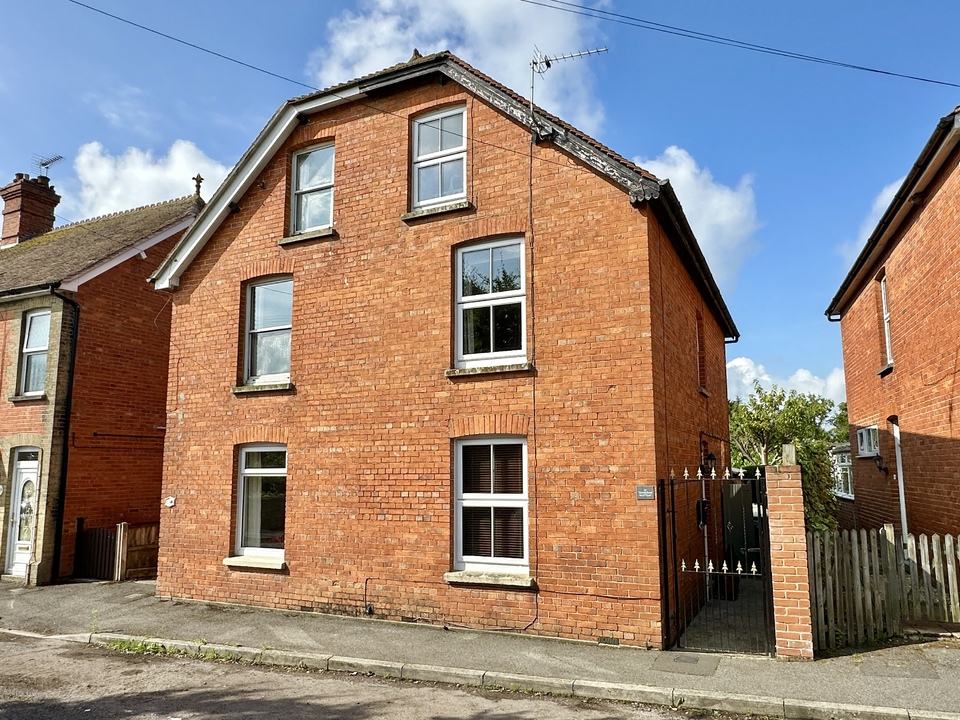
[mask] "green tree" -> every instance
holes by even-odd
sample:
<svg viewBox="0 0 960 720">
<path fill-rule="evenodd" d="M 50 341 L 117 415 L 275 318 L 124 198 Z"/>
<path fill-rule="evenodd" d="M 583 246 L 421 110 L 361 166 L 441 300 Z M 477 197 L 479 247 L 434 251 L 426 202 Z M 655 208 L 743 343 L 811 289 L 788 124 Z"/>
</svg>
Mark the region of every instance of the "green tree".
<svg viewBox="0 0 960 720">
<path fill-rule="evenodd" d="M 730 422 L 732 461 L 738 466 L 782 464 L 782 445 L 793 444 L 797 449 L 797 460 L 802 469 L 805 516 L 807 529 L 821 529 L 836 527 L 836 501 L 833 491 L 833 481 L 829 458 L 829 449 L 839 435 L 841 423 L 845 442 L 846 428 L 845 403 L 838 412 L 831 400 L 812 394 L 803 394 L 773 386 L 768 392 L 755 382 L 754 390 L 746 401 L 736 399 L 730 402 Z"/>
<path fill-rule="evenodd" d="M 746 402 L 738 398 L 730 402 L 730 424 L 732 460 L 735 465 L 774 465 L 782 462 L 782 445 L 790 443 L 796 444 L 805 440 L 830 440 L 828 425 L 834 418 L 834 404 L 831 400 L 812 394 L 801 394 L 794 391 L 787 392 L 775 385 L 768 391 L 764 390 L 759 383 L 755 382 L 753 391 Z"/>
</svg>

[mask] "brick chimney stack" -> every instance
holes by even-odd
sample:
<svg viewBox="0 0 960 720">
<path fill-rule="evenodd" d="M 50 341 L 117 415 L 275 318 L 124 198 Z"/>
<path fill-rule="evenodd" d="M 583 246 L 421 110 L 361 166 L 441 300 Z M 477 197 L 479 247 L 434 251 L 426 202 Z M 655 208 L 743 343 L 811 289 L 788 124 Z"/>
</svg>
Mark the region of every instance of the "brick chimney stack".
<svg viewBox="0 0 960 720">
<path fill-rule="evenodd" d="M 16 244 L 32 236 L 48 232 L 53 229 L 55 221 L 54 209 L 61 200 L 45 175 L 32 179 L 26 173 L 16 173 L 14 181 L 0 189 L 0 196 L 4 200 L 2 232 L 0 236 L 0 247 Z"/>
</svg>

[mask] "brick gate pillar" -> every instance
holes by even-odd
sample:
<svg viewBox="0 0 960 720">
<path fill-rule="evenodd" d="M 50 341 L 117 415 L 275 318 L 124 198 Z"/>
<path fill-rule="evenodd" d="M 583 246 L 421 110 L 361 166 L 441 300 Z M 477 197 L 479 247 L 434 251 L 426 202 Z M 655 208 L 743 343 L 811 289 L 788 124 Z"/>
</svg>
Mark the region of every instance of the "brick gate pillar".
<svg viewBox="0 0 960 720">
<path fill-rule="evenodd" d="M 777 658 L 786 660 L 813 659 L 813 642 L 801 476 L 801 469 L 798 465 L 766 466 L 765 471 L 768 506 L 769 534 Z"/>
</svg>

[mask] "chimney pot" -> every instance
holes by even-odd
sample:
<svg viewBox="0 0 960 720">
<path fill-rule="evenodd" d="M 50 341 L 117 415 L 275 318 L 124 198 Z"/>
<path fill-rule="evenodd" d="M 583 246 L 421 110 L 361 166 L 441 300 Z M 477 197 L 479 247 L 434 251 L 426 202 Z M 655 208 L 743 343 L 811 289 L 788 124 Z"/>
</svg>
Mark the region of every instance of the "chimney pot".
<svg viewBox="0 0 960 720">
<path fill-rule="evenodd" d="M 61 199 L 45 175 L 32 180 L 27 173 L 16 173 L 13 181 L 0 189 L 0 198 L 4 200 L 2 231 L 0 235 L 0 247 L 18 243 L 30 237 L 48 232 L 53 229 L 55 218 L 54 210 Z"/>
</svg>

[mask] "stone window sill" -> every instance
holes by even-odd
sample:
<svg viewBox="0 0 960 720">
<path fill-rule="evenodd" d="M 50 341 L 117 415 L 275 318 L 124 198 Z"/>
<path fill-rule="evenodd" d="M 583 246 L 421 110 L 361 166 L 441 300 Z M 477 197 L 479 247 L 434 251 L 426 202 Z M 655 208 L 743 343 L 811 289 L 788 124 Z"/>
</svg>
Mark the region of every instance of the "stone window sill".
<svg viewBox="0 0 960 720">
<path fill-rule="evenodd" d="M 884 366 L 877 372 L 877 375 L 882 378 L 888 375 L 893 372 L 894 367 L 892 363 Z"/>
<path fill-rule="evenodd" d="M 522 363 L 481 367 L 459 368 L 452 368 L 445 370 L 444 375 L 449 378 L 458 378 L 507 373 L 530 372 L 536 370 L 533 363 L 526 362 Z"/>
<path fill-rule="evenodd" d="M 698 387 L 698 392 L 703 396 L 707 398 L 709 398 L 710 397 L 710 393 L 705 387 L 701 386 Z"/>
<path fill-rule="evenodd" d="M 405 222 L 413 221 L 432 216 L 449 213 L 467 210 L 474 210 L 475 206 L 469 201 L 466 200 L 457 202 L 430 207 L 422 208 L 405 213 L 401 215 L 401 220 Z"/>
<path fill-rule="evenodd" d="M 475 571 L 454 571 L 443 574 L 443 580 L 447 583 L 453 585 L 484 585 L 502 587 L 509 587 L 521 589 L 536 589 L 536 582 L 530 575 Z"/>
<path fill-rule="evenodd" d="M 17 395 L 9 397 L 8 400 L 13 403 L 42 402 L 46 402 L 48 398 L 44 392 L 43 394 Z"/>
<path fill-rule="evenodd" d="M 339 236 L 337 230 L 333 227 L 316 230 L 302 233 L 283 238 L 278 241 L 278 245 L 284 246 L 316 240 L 336 240 Z"/>
<path fill-rule="evenodd" d="M 287 392 L 292 391 L 296 388 L 293 384 L 289 383 L 279 383 L 256 385 L 247 385 L 235 386 L 231 388 L 231 392 L 235 395 L 241 395 L 276 392 Z"/>
<path fill-rule="evenodd" d="M 222 562 L 225 566 L 233 568 L 282 571 L 288 569 L 283 557 L 241 555 L 224 558 Z"/>
</svg>

